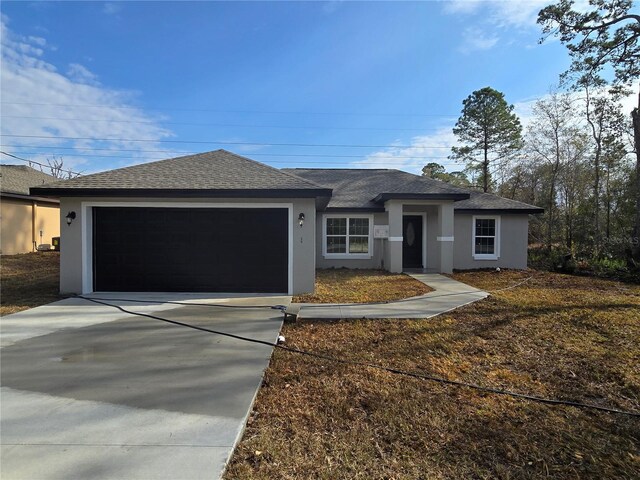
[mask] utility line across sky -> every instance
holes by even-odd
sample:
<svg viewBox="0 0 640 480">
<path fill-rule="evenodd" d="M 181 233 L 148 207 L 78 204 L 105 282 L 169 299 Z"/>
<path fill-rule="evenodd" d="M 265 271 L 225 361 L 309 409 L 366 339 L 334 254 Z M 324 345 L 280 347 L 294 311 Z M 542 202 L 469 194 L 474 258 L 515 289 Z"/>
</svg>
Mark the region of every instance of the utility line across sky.
<svg viewBox="0 0 640 480">
<path fill-rule="evenodd" d="M 415 113 L 375 113 L 353 112 L 324 112 L 302 111 L 272 111 L 250 110 L 222 110 L 202 108 L 183 108 L 161 107 L 132 106 L 118 105 L 94 104 L 75 104 L 53 103 L 17 102 L 2 101 L 0 104 L 7 105 L 22 105 L 45 106 L 92 108 L 126 109 L 144 111 L 183 111 L 204 112 L 227 113 L 275 114 L 306 115 L 365 116 L 396 117 L 456 117 L 460 114 L 437 114 Z"/>
<path fill-rule="evenodd" d="M 177 156 L 183 156 L 197 154 L 202 152 L 164 150 L 145 150 L 106 148 L 76 147 L 40 146 L 36 145 L 22 145 L 2 144 L 1 146 L 7 148 L 25 148 L 38 149 L 45 148 L 55 150 L 74 150 L 81 153 L 61 153 L 58 155 L 77 156 L 125 158 L 131 158 L 131 156 L 124 156 L 98 155 L 91 153 L 85 153 L 94 151 L 105 152 L 111 152 L 152 153 L 165 153 Z M 367 159 L 367 155 L 346 155 L 324 154 L 287 154 L 271 153 L 251 152 L 250 156 L 284 157 L 319 158 L 338 158 Z M 445 160 L 449 158 L 448 156 L 423 156 L 417 155 L 413 156 L 391 155 L 375 155 L 375 159 L 389 159 L 389 161 L 395 161 L 396 159 L 402 163 L 407 163 L 402 160 L 419 160 L 423 161 L 436 160 Z M 27 152 L 21 151 L 22 154 L 36 155 L 49 154 L 51 152 Z M 327 163 L 320 160 L 311 163 Z M 338 162 L 327 162 L 330 163 L 340 163 Z"/>
<path fill-rule="evenodd" d="M 130 142 L 159 143 L 196 144 L 229 145 L 270 146 L 310 147 L 350 148 L 385 148 L 389 149 L 398 148 L 415 148 L 438 149 L 451 149 L 451 146 L 408 145 L 404 144 L 377 145 L 355 144 L 329 144 L 295 143 L 263 142 L 241 142 L 221 141 L 213 140 L 209 141 L 199 140 L 163 140 L 157 139 L 115 138 L 83 137 L 61 136 L 37 135 L 9 134 L 0 134 L 1 137 L 20 138 L 29 138 L 67 140 L 76 140 L 99 141 Z"/>
<path fill-rule="evenodd" d="M 406 128 L 384 127 L 347 127 L 343 126 L 293 125 L 275 125 L 253 124 L 236 124 L 197 122 L 176 122 L 160 120 L 154 121 L 121 120 L 113 119 L 73 118 L 32 116 L 10 115 L 2 115 L 3 118 L 68 121 L 91 122 L 119 123 L 130 124 L 157 125 L 209 126 L 209 127 L 234 128 L 250 128 L 273 129 L 323 130 L 339 130 L 362 131 L 413 131 L 420 132 L 437 131 L 442 129 L 436 128 Z"/>
<path fill-rule="evenodd" d="M 47 168 L 55 168 L 50 165 L 46 164 L 37 161 L 26 159 L 0 150 L 0 154 L 2 154 L 15 159 L 37 165 Z M 83 175 L 79 172 L 76 172 L 68 169 L 59 168 L 60 171 L 74 175 Z"/>
<path fill-rule="evenodd" d="M 100 158 L 109 159 L 126 159 L 148 161 L 157 161 L 164 160 L 171 157 L 152 158 L 144 157 L 136 157 L 124 155 L 108 155 L 92 154 L 70 153 L 64 153 L 57 155 L 63 158 L 68 157 Z M 275 159 L 267 161 L 272 164 L 307 164 L 340 165 L 344 165 L 344 162 L 336 161 L 324 161 L 320 160 L 312 161 L 280 160 Z M 408 162 L 404 160 L 394 160 L 393 157 L 375 157 L 379 159 L 390 158 L 383 163 L 392 165 L 397 164 L 402 165 L 406 165 Z M 44 154 L 54 156 L 56 155 L 54 153 L 42 152 L 22 152 L 21 150 L 20 154 L 25 155 L 42 155 Z M 416 157 L 412 157 L 414 161 L 429 160 Z M 455 164 L 451 164 L 441 163 L 441 165 L 457 165 Z M 358 156 L 365 162 L 366 158 Z M 191 153 L 185 154 L 181 155 L 192 155 Z"/>
</svg>

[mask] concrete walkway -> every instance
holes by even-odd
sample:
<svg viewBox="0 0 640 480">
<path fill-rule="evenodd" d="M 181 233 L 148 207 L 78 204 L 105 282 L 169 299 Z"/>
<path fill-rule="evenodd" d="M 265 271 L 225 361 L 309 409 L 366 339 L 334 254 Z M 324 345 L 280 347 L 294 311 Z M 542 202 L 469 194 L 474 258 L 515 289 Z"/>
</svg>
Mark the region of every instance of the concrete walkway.
<svg viewBox="0 0 640 480">
<path fill-rule="evenodd" d="M 219 478 L 242 432 L 272 352 L 271 347 L 206 333 L 122 313 L 115 309 L 78 299 L 68 299 L 0 318 L 2 339 L 1 358 L 0 418 L 1 446 L 0 478 L 14 480 L 75 479 L 190 480 Z M 133 311 L 151 314 L 208 328 L 271 342 L 275 341 L 282 325 L 282 312 L 266 308 L 228 308 L 119 301 L 109 301 Z M 127 294 L 120 294 L 101 297 L 224 304 L 236 306 L 287 304 L 291 297 L 260 296 Z"/>
<path fill-rule="evenodd" d="M 434 273 L 409 273 L 410 276 L 434 289 L 435 290 L 424 295 L 394 302 L 375 304 L 302 304 L 298 315 L 299 319 L 332 319 L 365 318 L 371 319 L 382 318 L 401 318 L 422 319 L 432 317 L 487 297 L 488 293 L 442 275 Z"/>
</svg>

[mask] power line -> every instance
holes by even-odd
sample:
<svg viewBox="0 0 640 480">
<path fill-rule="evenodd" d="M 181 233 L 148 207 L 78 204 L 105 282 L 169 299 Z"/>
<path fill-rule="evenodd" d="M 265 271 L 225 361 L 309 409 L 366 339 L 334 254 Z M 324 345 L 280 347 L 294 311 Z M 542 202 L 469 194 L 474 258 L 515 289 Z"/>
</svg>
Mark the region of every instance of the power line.
<svg viewBox="0 0 640 480">
<path fill-rule="evenodd" d="M 40 145 L 23 145 L 1 144 L 3 147 L 20 148 L 35 148 L 63 150 L 75 150 L 106 151 L 129 152 L 159 153 L 181 154 L 183 155 L 195 153 L 198 152 L 193 152 L 174 150 L 151 150 L 133 149 L 107 148 L 90 147 L 62 146 Z"/>
<path fill-rule="evenodd" d="M 141 160 L 150 161 L 158 161 L 167 159 L 166 157 L 158 158 L 136 157 L 124 155 L 102 155 L 89 153 L 85 154 L 81 153 L 62 153 L 61 156 L 74 157 L 80 157 L 101 158 Z M 310 161 L 288 160 L 279 160 L 266 160 L 271 163 L 280 164 L 319 164 L 340 165 L 344 163 L 340 161 L 324 161 L 320 160 Z M 390 164 L 398 163 L 403 164 L 407 163 L 405 160 L 390 156 L 377 156 L 376 159 L 389 159 L 384 162 Z M 419 161 L 423 161 L 434 160 L 430 158 L 412 157 L 402 157 Z M 28 155 L 41 155 L 48 152 L 20 152 L 21 154 Z M 357 158 L 365 161 L 364 156 L 352 156 L 353 158 Z M 456 165 L 449 163 L 444 163 L 440 165 Z M 272 156 L 288 156 L 286 155 L 279 155 L 273 154 Z"/>
<path fill-rule="evenodd" d="M 35 164 L 46 168 L 54 168 L 50 165 L 44 164 L 36 161 L 25 159 L 9 153 L 0 150 L 0 154 L 3 154 L 12 158 L 22 161 L 27 162 L 31 164 Z M 79 172 L 77 172 L 70 170 L 60 168 L 60 169 L 57 170 L 75 175 L 83 175 Z"/>
<path fill-rule="evenodd" d="M 370 127 L 349 127 L 327 126 L 280 125 L 239 124 L 210 123 L 194 122 L 172 122 L 160 120 L 156 121 L 115 120 L 103 119 L 71 118 L 29 116 L 11 115 L 2 115 L 3 118 L 35 119 L 40 120 L 74 121 L 85 122 L 98 122 L 117 123 L 134 124 L 155 125 L 159 124 L 168 125 L 202 126 L 221 127 L 246 128 L 282 129 L 335 130 L 372 131 L 417 131 L 421 132 L 430 131 L 436 131 L 439 129 L 413 128 Z"/>
<path fill-rule="evenodd" d="M 150 107 L 143 107 L 110 105 L 92 104 L 73 104 L 51 103 L 15 102 L 3 102 L 0 104 L 15 105 L 50 106 L 92 108 L 106 108 L 136 110 L 165 111 L 183 111 L 204 112 L 227 113 L 275 114 L 308 115 L 362 116 L 419 117 L 456 117 L 460 114 L 431 114 L 409 113 L 373 113 L 339 112 L 313 112 L 291 111 L 271 111 L 249 110 L 223 110 L 199 108 L 199 109 L 192 108 Z"/>
<path fill-rule="evenodd" d="M 52 146 L 36 145 L 23 145 L 1 144 L 5 147 L 18 148 L 42 148 L 63 150 L 96 151 L 131 152 L 136 153 L 165 153 L 183 155 L 197 154 L 202 152 L 196 152 L 173 150 L 145 150 L 131 149 L 109 148 L 85 147 Z M 289 157 L 307 157 L 330 158 L 363 158 L 363 155 L 347 155 L 325 154 L 287 154 L 252 152 L 251 156 Z M 426 157 L 414 156 L 390 155 L 387 157 L 376 155 L 376 158 L 420 159 L 424 160 L 433 159 L 448 159 L 448 156 L 430 156 Z"/>
<path fill-rule="evenodd" d="M 341 144 L 322 144 L 300 143 L 253 142 L 208 141 L 196 140 L 192 141 L 180 140 L 135 139 L 113 138 L 81 137 L 59 136 L 29 135 L 7 134 L 0 134 L 0 136 L 15 138 L 33 138 L 46 139 L 69 140 L 105 141 L 128 142 L 161 143 L 194 144 L 233 145 L 264 146 L 279 146 L 302 147 L 324 147 L 347 148 L 416 148 L 439 149 L 450 149 L 451 146 L 404 145 L 400 144 L 390 145 Z"/>
<path fill-rule="evenodd" d="M 164 153 L 186 155 L 197 154 L 202 152 L 183 151 L 179 150 L 148 150 L 130 149 L 108 148 L 84 147 L 48 146 L 40 145 L 26 145 L 2 144 L 2 146 L 14 148 L 44 148 L 58 150 L 98 151 L 103 151 L 143 153 Z M 363 158 L 364 155 L 347 155 L 325 154 L 288 154 L 272 153 L 252 152 L 251 156 L 289 157 L 307 157 L 330 158 Z M 376 155 L 376 158 L 420 159 L 448 159 L 448 156 L 434 156 L 422 157 L 417 155 L 413 156 L 391 155 L 386 156 Z"/>
</svg>

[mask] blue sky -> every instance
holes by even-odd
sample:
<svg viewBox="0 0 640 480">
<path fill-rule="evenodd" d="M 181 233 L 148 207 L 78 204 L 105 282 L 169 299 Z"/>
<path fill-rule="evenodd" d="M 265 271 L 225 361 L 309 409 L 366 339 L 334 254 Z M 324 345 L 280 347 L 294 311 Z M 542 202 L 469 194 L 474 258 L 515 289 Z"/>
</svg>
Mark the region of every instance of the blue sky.
<svg viewBox="0 0 640 480">
<path fill-rule="evenodd" d="M 548 93 L 568 64 L 566 49 L 555 40 L 539 46 L 540 29 L 535 22 L 537 11 L 548 2 L 530 1 L 357 2 L 45 2 L 2 2 L 2 150 L 42 162 L 52 155 L 63 158 L 66 166 L 86 173 L 194 152 L 225 148 L 277 167 L 389 167 L 415 172 L 431 160 L 446 164 L 449 170 L 461 168 L 445 159 L 454 140 L 450 130 L 460 112 L 463 99 L 474 90 L 487 86 L 502 90 L 526 123 L 532 102 Z"/>
</svg>

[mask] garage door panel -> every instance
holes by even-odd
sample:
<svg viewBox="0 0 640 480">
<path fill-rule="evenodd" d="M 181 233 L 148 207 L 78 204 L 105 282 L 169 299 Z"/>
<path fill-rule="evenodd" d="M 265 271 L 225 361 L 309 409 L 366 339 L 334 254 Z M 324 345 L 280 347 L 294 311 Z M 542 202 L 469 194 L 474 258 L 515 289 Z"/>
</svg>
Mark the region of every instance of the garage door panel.
<svg viewBox="0 0 640 480">
<path fill-rule="evenodd" d="M 283 208 L 254 208 L 240 209 L 218 208 L 147 208 L 125 207 L 94 207 L 94 290 L 99 291 L 146 291 L 267 292 L 282 293 L 288 290 L 288 211 Z"/>
</svg>

